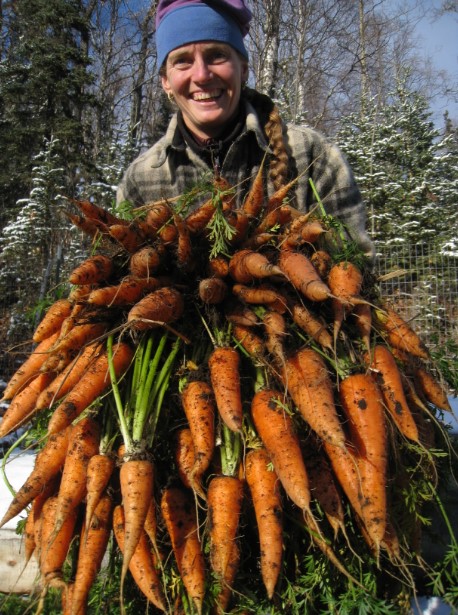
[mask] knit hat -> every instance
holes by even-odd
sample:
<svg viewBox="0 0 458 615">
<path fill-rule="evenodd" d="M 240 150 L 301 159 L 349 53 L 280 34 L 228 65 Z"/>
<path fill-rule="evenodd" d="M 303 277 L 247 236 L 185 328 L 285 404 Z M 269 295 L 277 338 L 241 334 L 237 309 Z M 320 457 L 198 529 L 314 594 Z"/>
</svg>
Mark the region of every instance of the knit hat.
<svg viewBox="0 0 458 615">
<path fill-rule="evenodd" d="M 216 41 L 229 44 L 246 58 L 249 58 L 242 38 L 249 32 L 249 25 L 252 15 L 243 0 L 159 0 L 156 16 L 156 41 L 158 66 L 162 66 L 169 52 L 183 45 L 201 41 Z"/>
</svg>

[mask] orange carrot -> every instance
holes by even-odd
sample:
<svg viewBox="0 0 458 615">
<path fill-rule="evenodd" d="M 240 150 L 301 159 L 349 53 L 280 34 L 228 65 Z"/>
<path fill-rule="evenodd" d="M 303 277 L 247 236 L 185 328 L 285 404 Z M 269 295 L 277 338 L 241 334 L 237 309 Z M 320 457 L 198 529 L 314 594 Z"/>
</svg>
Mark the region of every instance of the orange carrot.
<svg viewBox="0 0 458 615">
<path fill-rule="evenodd" d="M 385 405 L 397 427 L 404 436 L 413 441 L 418 442 L 419 438 L 418 429 L 407 402 L 404 391 L 401 376 L 395 360 L 389 349 L 382 345 L 376 345 L 373 351 L 372 358 L 370 364 L 372 376 L 379 386 L 382 393 Z"/>
<path fill-rule="evenodd" d="M 79 285 L 92 284 L 106 281 L 111 275 L 114 267 L 112 259 L 106 256 L 100 254 L 88 258 L 73 270 L 69 277 L 70 284 Z"/>
<path fill-rule="evenodd" d="M 84 525 L 82 529 L 81 534 L 76 571 L 71 598 L 71 612 L 77 614 L 86 606 L 90 590 L 101 568 L 104 555 L 106 551 L 111 532 L 112 524 L 112 516 L 113 502 L 111 497 L 104 493 L 98 502 L 94 512 L 94 518 L 88 526 Z"/>
<path fill-rule="evenodd" d="M 123 561 L 121 573 L 121 585 L 123 585 L 130 561 L 142 534 L 145 521 L 153 492 L 153 465 L 149 460 L 143 459 L 130 459 L 122 463 L 120 471 L 120 484 L 123 508 L 125 517 Z"/>
<path fill-rule="evenodd" d="M 194 444 L 191 430 L 188 428 L 184 428 L 179 430 L 176 436 L 175 449 L 175 459 L 179 476 L 184 486 L 191 489 L 191 472 L 193 468 L 195 460 Z M 194 488 L 196 492 L 203 495 L 202 487 L 196 478 Z"/>
<path fill-rule="evenodd" d="M 281 206 L 286 198 L 288 193 L 294 186 L 300 177 L 298 176 L 286 184 L 277 189 L 269 198 L 266 206 L 266 210 L 270 211 L 275 208 Z"/>
<path fill-rule="evenodd" d="M 332 259 L 329 253 L 323 250 L 317 250 L 311 255 L 310 260 L 313 265 L 322 279 L 326 279 L 330 269 L 332 265 Z"/>
<path fill-rule="evenodd" d="M 269 286 L 263 285 L 256 287 L 247 286 L 238 283 L 233 285 L 232 292 L 244 302 L 250 304 L 264 305 L 276 310 L 280 313 L 285 313 L 287 309 L 287 304 L 286 300 L 279 291 Z"/>
<path fill-rule="evenodd" d="M 237 302 L 235 305 L 230 304 L 226 311 L 226 319 L 230 322 L 237 325 L 241 325 L 247 327 L 255 326 L 261 324 L 257 316 L 253 310 L 246 306 Z"/>
<path fill-rule="evenodd" d="M 217 256 L 212 258 L 208 261 L 208 266 L 209 274 L 213 277 L 225 278 L 229 273 L 229 262 L 225 257 L 221 256 Z"/>
<path fill-rule="evenodd" d="M 39 374 L 40 369 L 47 359 L 49 355 L 49 350 L 56 341 L 60 333 L 56 332 L 41 342 L 16 371 L 8 382 L 3 394 L 3 399 L 11 399 L 35 377 Z"/>
<path fill-rule="evenodd" d="M 192 487 L 197 491 L 200 486 L 201 477 L 208 468 L 210 464 L 213 454 L 215 445 L 215 410 L 213 393 L 211 388 L 206 382 L 200 381 L 191 381 L 186 386 L 182 392 L 181 397 L 182 405 L 187 418 L 192 435 L 194 446 L 194 463 L 190 473 L 190 482 Z"/>
<path fill-rule="evenodd" d="M 421 367 L 417 367 L 414 372 L 414 382 L 428 402 L 441 409 L 452 413 L 452 411 L 446 392 L 442 386 L 431 373 L 430 373 L 425 369 Z"/>
<path fill-rule="evenodd" d="M 134 253 L 142 247 L 145 242 L 145 237 L 139 225 L 134 222 L 128 225 L 122 224 L 114 224 L 109 226 L 108 229 L 109 234 L 129 253 Z"/>
<path fill-rule="evenodd" d="M 71 302 L 65 298 L 57 300 L 49 307 L 41 321 L 37 327 L 33 335 L 33 341 L 39 343 L 54 333 L 60 330 L 63 320 L 70 315 L 72 308 Z"/>
<path fill-rule="evenodd" d="M 301 303 L 295 303 L 291 308 L 291 314 L 293 319 L 296 324 L 314 340 L 326 349 L 333 350 L 332 339 L 326 327 L 326 323 L 314 314 Z"/>
<path fill-rule="evenodd" d="M 266 347 L 271 356 L 274 363 L 277 367 L 282 368 L 285 363 L 284 339 L 287 335 L 286 322 L 283 316 L 276 312 L 269 311 L 265 313 L 262 319 L 267 337 L 266 342 Z"/>
<path fill-rule="evenodd" d="M 369 374 L 353 374 L 342 380 L 339 392 L 341 404 L 347 418 L 352 440 L 357 452 L 356 458 L 358 465 L 361 481 L 361 490 L 363 498 L 361 505 L 362 517 L 369 535 L 374 542 L 378 550 L 385 533 L 387 517 L 386 484 L 387 454 L 387 439 L 384 412 L 381 397 L 381 392 Z"/>
<path fill-rule="evenodd" d="M 282 204 L 267 210 L 265 214 L 253 232 L 255 235 L 262 234 L 278 227 L 286 225 L 291 219 L 291 208 L 287 205 Z"/>
<path fill-rule="evenodd" d="M 202 611 L 206 583 L 205 574 L 205 564 L 198 532 L 194 501 L 190 494 L 182 489 L 171 485 L 163 491 L 161 502 L 161 510 L 172 545 L 178 569 L 185 588 L 200 615 Z"/>
<path fill-rule="evenodd" d="M 169 205 L 165 201 L 156 203 L 147 211 L 142 227 L 145 233 L 151 238 L 156 238 L 160 229 L 170 220 L 172 219 L 172 211 Z"/>
<path fill-rule="evenodd" d="M 337 446 L 345 446 L 345 435 L 335 407 L 333 386 L 324 361 L 317 352 L 310 348 L 303 348 L 287 359 L 283 373 L 283 384 L 291 396 L 302 417 L 312 429 L 322 440 L 331 442 Z"/>
<path fill-rule="evenodd" d="M 83 322 L 77 322 L 65 336 L 59 338 L 50 350 L 53 355 L 63 355 L 75 356 L 85 345 L 95 341 L 106 333 L 108 327 L 108 323 L 104 321 L 94 322 L 85 322 L 83 319 Z"/>
<path fill-rule="evenodd" d="M 259 233 L 250 235 L 246 238 L 242 245 L 242 247 L 247 249 L 256 250 L 270 243 L 274 243 L 277 239 L 277 234 L 268 232 Z"/>
<path fill-rule="evenodd" d="M 222 303 L 228 294 L 228 287 L 226 283 L 223 279 L 216 277 L 202 279 L 199 283 L 198 290 L 199 297 L 204 303 L 213 305 Z"/>
<path fill-rule="evenodd" d="M 397 349 L 404 351 L 421 358 L 428 359 L 428 353 L 423 342 L 406 321 L 399 316 L 393 309 L 385 307 L 374 311 L 378 325 L 386 334 L 389 345 Z"/>
<path fill-rule="evenodd" d="M 305 243 L 314 244 L 325 231 L 325 229 L 319 220 L 309 220 L 309 215 L 306 214 L 301 226 L 295 224 L 293 230 L 293 225 L 291 225 L 290 231 L 286 236 L 281 245 L 281 249 L 293 249 Z"/>
<path fill-rule="evenodd" d="M 81 378 L 91 363 L 96 359 L 100 347 L 101 346 L 97 343 L 87 345 L 75 359 L 57 376 L 51 382 L 40 394 L 37 400 L 36 405 L 37 409 L 42 409 L 50 407 L 53 403 L 66 395 Z"/>
<path fill-rule="evenodd" d="M 259 336 L 254 332 L 252 327 L 240 324 L 234 324 L 232 330 L 233 335 L 238 344 L 252 357 L 256 359 L 262 359 L 265 351 L 265 344 L 263 338 Z"/>
<path fill-rule="evenodd" d="M 153 496 L 149 504 L 147 513 L 144 524 L 144 529 L 154 549 L 156 557 L 158 558 L 158 562 L 161 557 L 158 547 L 157 542 L 157 529 L 156 506 L 156 502 Z"/>
<path fill-rule="evenodd" d="M 0 438 L 2 438 L 28 421 L 40 410 L 35 406 L 39 395 L 51 382 L 54 378 L 55 374 L 50 372 L 38 375 L 24 388 L 14 397 L 11 403 L 6 410 L 0 424 Z"/>
<path fill-rule="evenodd" d="M 48 433 L 56 433 L 68 425 L 76 418 L 93 402 L 110 387 L 111 383 L 108 362 L 108 356 L 105 350 L 91 364 L 62 402 L 55 409 L 48 423 Z M 133 358 L 133 351 L 129 345 L 124 343 L 119 343 L 114 347 L 113 358 L 114 371 L 117 377 L 121 376 L 125 372 Z"/>
<path fill-rule="evenodd" d="M 157 289 L 161 284 L 157 278 L 150 277 L 146 278 L 137 278 L 129 276 L 123 279 L 119 284 L 95 289 L 88 296 L 87 301 L 89 304 L 108 307 L 115 306 L 126 306 L 135 304 L 147 292 L 151 292 Z"/>
<path fill-rule="evenodd" d="M 212 218 L 216 210 L 216 205 L 212 197 L 210 198 L 190 213 L 189 213 L 185 219 L 186 225 L 190 233 L 197 234 L 205 229 Z"/>
<path fill-rule="evenodd" d="M 283 276 L 282 272 L 276 265 L 272 264 L 264 254 L 247 249 L 243 249 L 236 252 L 232 257 L 229 263 L 229 273 L 236 282 L 243 284 L 253 283 L 256 279 L 260 279 L 277 275 Z"/>
<path fill-rule="evenodd" d="M 238 246 L 245 240 L 249 227 L 249 218 L 242 210 L 236 210 L 228 217 L 228 221 L 234 230 L 233 236 L 228 240 L 228 244 L 232 246 Z"/>
<path fill-rule="evenodd" d="M 55 518 L 57 506 L 57 496 L 51 496 L 46 501 L 43 507 L 41 527 L 41 536 L 42 546 L 40 554 L 40 572 L 45 585 L 52 584 L 61 580 L 62 574 L 62 567 L 67 557 L 70 544 L 72 540 L 77 517 L 77 511 L 76 509 L 71 512 L 60 529 L 56 531 L 55 522 Z"/>
<path fill-rule="evenodd" d="M 173 288 L 169 287 L 164 287 L 150 293 L 133 306 L 129 312 L 127 319 L 135 329 L 140 330 L 155 328 L 167 323 L 171 323 L 180 318 L 184 310 L 184 302 L 182 294 Z"/>
<path fill-rule="evenodd" d="M 251 406 L 252 418 L 256 429 L 272 461 L 275 470 L 284 489 L 289 497 L 302 511 L 310 511 L 310 495 L 308 478 L 297 435 L 294 430 L 291 417 L 285 411 L 281 394 L 275 391 L 266 389 L 258 392 L 254 395 Z"/>
<path fill-rule="evenodd" d="M 347 497 L 350 504 L 359 517 L 363 518 L 362 507 L 363 498 L 361 490 L 361 478 L 357 460 L 354 451 L 347 447 L 337 447 L 330 443 L 325 441 L 324 446 L 327 456 L 330 460 L 333 472 L 337 479 L 339 485 Z"/>
<path fill-rule="evenodd" d="M 167 611 L 165 598 L 163 592 L 160 581 L 149 546 L 146 534 L 143 530 L 138 543 L 130 560 L 129 569 L 136 584 L 148 600 L 156 607 L 162 611 Z M 125 529 L 125 524 L 124 511 L 122 505 L 116 505 L 113 511 L 113 528 L 116 540 L 121 551 L 124 555 Z"/>
<path fill-rule="evenodd" d="M 107 233 L 107 228 L 104 224 L 99 221 L 94 220 L 83 216 L 73 214 L 63 211 L 64 215 L 68 217 L 72 224 L 82 231 L 85 234 L 94 239 L 98 236 L 103 233 Z"/>
<path fill-rule="evenodd" d="M 261 574 L 269 599 L 272 598 L 280 573 L 283 554 L 283 536 L 282 507 L 278 484 L 278 477 L 274 470 L 269 468 L 271 462 L 270 457 L 265 449 L 250 450 L 246 457 L 246 480 L 251 493 L 258 528 L 261 558 Z"/>
<path fill-rule="evenodd" d="M 128 224 L 128 222 L 120 219 L 107 210 L 89 201 L 82 201 L 71 199 L 71 202 L 83 213 L 86 218 L 102 223 L 104 225 L 119 224 Z"/>
<path fill-rule="evenodd" d="M 34 526 L 34 514 L 32 508 L 28 513 L 24 528 L 23 534 L 22 534 L 24 550 L 24 557 L 25 561 L 24 566 L 26 566 L 35 551 L 36 545 Z"/>
<path fill-rule="evenodd" d="M 211 567 L 218 577 L 223 578 L 232 552 L 233 544 L 236 540 L 240 517 L 243 494 L 243 482 L 236 477 L 221 475 L 217 475 L 211 479 L 207 492 L 208 514 L 208 527 L 210 542 L 210 557 Z"/>
<path fill-rule="evenodd" d="M 100 428 L 97 422 L 89 417 L 85 417 L 72 427 L 70 433 L 67 453 L 63 468 L 55 515 L 56 532 L 60 529 L 71 512 L 73 512 L 86 496 L 87 467 L 90 458 L 99 452 Z"/>
<path fill-rule="evenodd" d="M 86 500 L 85 523 L 86 529 L 91 526 L 93 514 L 108 485 L 113 473 L 115 466 L 115 460 L 112 455 L 104 454 L 98 452 L 90 457 L 86 470 Z"/>
<path fill-rule="evenodd" d="M 332 296 L 331 292 L 327 285 L 323 282 L 315 268 L 310 261 L 304 254 L 287 250 L 281 250 L 278 265 L 293 286 L 307 299 L 314 302 L 323 301 Z"/>
<path fill-rule="evenodd" d="M 361 303 L 355 306 L 352 312 L 358 332 L 362 339 L 368 353 L 370 354 L 371 350 L 372 315 L 372 309 L 370 304 Z"/>
<path fill-rule="evenodd" d="M 230 347 L 218 347 L 213 350 L 208 360 L 208 364 L 211 382 L 215 397 L 217 407 L 219 414 L 224 422 L 232 431 L 239 432 L 242 427 L 243 415 L 239 369 L 240 359 L 238 351 Z"/>
<path fill-rule="evenodd" d="M 32 472 L 16 494 L 5 514 L 0 522 L 0 528 L 17 515 L 40 494 L 48 482 L 59 473 L 64 464 L 68 446 L 69 436 L 69 430 L 65 430 L 57 434 L 50 436 L 41 450 L 37 454 Z"/>
<path fill-rule="evenodd" d="M 263 182 L 264 166 L 264 158 L 261 163 L 248 193 L 245 198 L 242 208 L 245 214 L 251 218 L 256 217 L 260 214 L 265 199 Z"/>
<path fill-rule="evenodd" d="M 349 261 L 340 261 L 332 266 L 329 272 L 327 280 L 328 285 L 333 295 L 341 299 L 345 302 L 350 303 L 359 296 L 362 287 L 363 279 L 362 273 L 356 265 Z"/>
<path fill-rule="evenodd" d="M 211 611 L 217 615 L 224 615 L 228 610 L 228 608 L 233 591 L 233 586 L 239 567 L 241 553 L 240 552 L 240 548 L 237 542 L 233 542 L 229 560 L 227 564 L 225 573 L 223 578 L 218 580 L 220 587 L 218 594 L 215 597 L 215 608 Z"/>
<path fill-rule="evenodd" d="M 130 272 L 134 277 L 141 278 L 147 278 L 157 271 L 161 262 L 161 258 L 156 248 L 149 246 L 145 246 L 131 255 L 129 262 L 129 268 Z"/>
</svg>

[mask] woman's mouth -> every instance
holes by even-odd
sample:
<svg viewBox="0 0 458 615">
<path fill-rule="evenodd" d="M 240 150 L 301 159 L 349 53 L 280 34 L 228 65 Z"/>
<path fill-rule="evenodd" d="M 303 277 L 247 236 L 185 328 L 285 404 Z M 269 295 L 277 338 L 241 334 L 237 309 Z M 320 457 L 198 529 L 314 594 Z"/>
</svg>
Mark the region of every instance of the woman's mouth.
<svg viewBox="0 0 458 615">
<path fill-rule="evenodd" d="M 196 101 L 204 101 L 218 99 L 222 94 L 222 90 L 220 89 L 216 89 L 218 90 L 214 90 L 206 92 L 196 92 L 192 94 L 192 99 Z"/>
</svg>

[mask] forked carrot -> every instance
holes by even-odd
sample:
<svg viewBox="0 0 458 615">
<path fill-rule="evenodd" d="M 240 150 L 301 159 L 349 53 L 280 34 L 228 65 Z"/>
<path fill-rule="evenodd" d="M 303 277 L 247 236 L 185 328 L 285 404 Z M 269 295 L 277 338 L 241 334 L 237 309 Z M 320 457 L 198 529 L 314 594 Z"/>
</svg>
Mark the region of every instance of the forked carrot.
<svg viewBox="0 0 458 615">
<path fill-rule="evenodd" d="M 211 382 L 219 414 L 226 425 L 233 431 L 238 432 L 242 429 L 243 414 L 239 368 L 240 358 L 238 351 L 230 347 L 217 347 L 212 352 L 208 360 L 208 364 Z"/>
<path fill-rule="evenodd" d="M 191 485 L 197 491 L 201 483 L 201 478 L 210 465 L 215 446 L 215 403 L 212 389 L 205 381 L 191 381 L 185 387 L 182 392 L 181 397 L 182 405 L 191 431 L 194 447 L 194 462 L 189 477 Z"/>
<path fill-rule="evenodd" d="M 86 500 L 85 523 L 86 529 L 91 526 L 93 514 L 109 483 L 115 467 L 115 461 L 114 456 L 98 452 L 91 456 L 88 462 L 86 470 Z"/>
<path fill-rule="evenodd" d="M 112 525 L 112 520 L 113 500 L 109 495 L 105 494 L 99 500 L 94 511 L 94 516 L 88 527 L 84 523 L 82 529 L 76 567 L 76 571 L 71 599 L 71 612 L 77 615 L 86 607 L 89 593 L 96 578 L 99 571 L 100 571 L 111 533 Z"/>
<path fill-rule="evenodd" d="M 235 283 L 232 288 L 233 293 L 242 301 L 249 304 L 268 306 L 268 307 L 277 311 L 282 314 L 287 311 L 287 302 L 281 292 L 270 285 L 249 286 Z"/>
<path fill-rule="evenodd" d="M 16 371 L 8 382 L 3 394 L 2 400 L 10 400 L 39 373 L 40 369 L 47 359 L 49 355 L 49 351 L 58 338 L 59 332 L 56 332 L 41 342 L 39 344 Z"/>
<path fill-rule="evenodd" d="M 200 540 L 199 540 L 194 501 L 190 493 L 178 487 L 170 486 L 164 489 L 161 499 L 161 510 L 172 545 L 178 569 L 185 588 L 199 615 L 202 613 L 206 582 L 205 563 Z"/>
<path fill-rule="evenodd" d="M 136 584 L 148 600 L 160 610 L 166 612 L 167 610 L 166 602 L 160 581 L 149 546 L 146 534 L 143 530 L 138 543 L 130 560 L 129 569 Z M 122 505 L 116 505 L 113 511 L 113 530 L 118 545 L 121 552 L 124 553 L 125 533 L 125 524 L 124 511 Z"/>
<path fill-rule="evenodd" d="M 219 578 L 223 578 L 230 559 L 233 545 L 237 538 L 237 531 L 239 526 L 242 500 L 243 496 L 243 482 L 238 478 L 233 476 L 217 475 L 211 479 L 208 487 L 207 496 L 208 513 L 207 514 L 210 543 L 210 561 L 212 569 Z"/>
<path fill-rule="evenodd" d="M 339 392 L 341 404 L 347 418 L 352 442 L 356 449 L 356 458 L 361 480 L 361 490 L 363 498 L 361 504 L 362 517 L 368 533 L 374 542 L 378 550 L 385 533 L 387 518 L 386 482 L 387 460 L 387 438 L 384 411 L 380 391 L 372 378 L 369 374 L 352 374 L 341 381 Z"/>
<path fill-rule="evenodd" d="M 0 527 L 16 516 L 44 490 L 48 482 L 59 473 L 63 466 L 67 452 L 69 437 L 69 430 L 67 429 L 57 434 L 49 436 L 43 447 L 38 453 L 35 459 L 34 467 L 31 473 L 14 497 L 5 514 L 0 522 Z"/>
<path fill-rule="evenodd" d="M 69 316 L 72 309 L 72 304 L 67 298 L 63 298 L 57 300 L 49 307 L 41 321 L 35 330 L 33 337 L 34 342 L 39 343 L 54 333 L 60 330 L 63 320 L 68 316 Z"/>
<path fill-rule="evenodd" d="M 99 452 L 100 428 L 97 422 L 90 417 L 84 417 L 71 428 L 67 453 L 63 467 L 55 514 L 55 522 L 56 532 L 60 529 L 69 515 L 73 512 L 86 496 L 87 469 L 90 458 Z"/>
<path fill-rule="evenodd" d="M 153 493 L 153 465 L 149 460 L 143 459 L 129 459 L 122 463 L 119 476 L 123 508 L 125 518 L 124 531 L 124 540 L 123 561 L 121 573 L 121 587 L 123 585 L 130 561 L 144 529 L 144 524 Z"/>
<path fill-rule="evenodd" d="M 266 389 L 256 393 L 253 398 L 251 406 L 252 417 L 256 430 L 269 454 L 276 472 L 285 491 L 291 500 L 303 511 L 310 511 L 310 494 L 308 478 L 297 435 L 294 430 L 292 420 L 285 410 L 281 393 Z"/>
<path fill-rule="evenodd" d="M 369 361 L 372 376 L 379 386 L 383 396 L 383 400 L 388 411 L 399 430 L 406 438 L 418 443 L 419 439 L 418 429 L 410 409 L 405 395 L 401 376 L 395 360 L 389 349 L 386 346 L 378 344 L 374 348 L 372 352 L 372 361 Z"/>
<path fill-rule="evenodd" d="M 329 288 L 319 275 L 317 271 L 305 254 L 289 250 L 281 250 L 278 264 L 293 287 L 301 293 L 307 299 L 314 302 L 321 302 L 333 296 Z"/>
<path fill-rule="evenodd" d="M 281 570 L 283 554 L 283 535 L 282 506 L 277 474 L 270 466 L 271 462 L 270 457 L 264 448 L 252 449 L 246 456 L 245 467 L 246 480 L 250 490 L 254 507 L 259 535 L 262 578 L 267 592 L 268 598 L 272 598 Z"/>
<path fill-rule="evenodd" d="M 287 359 L 283 372 L 283 383 L 293 400 L 303 419 L 322 440 L 331 442 L 337 446 L 345 446 L 345 434 L 338 416 L 334 400 L 334 389 L 326 365 L 320 355 L 314 350 L 310 348 L 303 348 Z"/>
</svg>

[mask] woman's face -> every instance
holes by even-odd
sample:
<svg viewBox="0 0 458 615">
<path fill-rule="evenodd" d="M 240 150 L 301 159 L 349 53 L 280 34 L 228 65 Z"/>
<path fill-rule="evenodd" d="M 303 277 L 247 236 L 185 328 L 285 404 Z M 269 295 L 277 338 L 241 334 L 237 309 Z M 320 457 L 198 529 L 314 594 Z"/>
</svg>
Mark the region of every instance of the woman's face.
<svg viewBox="0 0 458 615">
<path fill-rule="evenodd" d="M 248 74 L 248 65 L 232 47 L 226 44 L 214 42 L 200 42 L 183 46 L 170 52 L 166 60 L 165 73 L 162 77 L 162 86 L 167 94 L 173 94 L 174 100 L 182 112 L 185 123 L 191 132 L 201 139 L 215 138 L 222 132 L 227 122 L 231 120 L 237 112 L 241 93 L 242 82 L 246 81 Z"/>
</svg>

